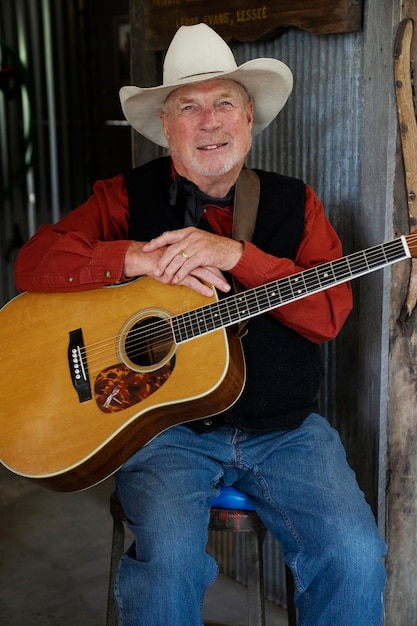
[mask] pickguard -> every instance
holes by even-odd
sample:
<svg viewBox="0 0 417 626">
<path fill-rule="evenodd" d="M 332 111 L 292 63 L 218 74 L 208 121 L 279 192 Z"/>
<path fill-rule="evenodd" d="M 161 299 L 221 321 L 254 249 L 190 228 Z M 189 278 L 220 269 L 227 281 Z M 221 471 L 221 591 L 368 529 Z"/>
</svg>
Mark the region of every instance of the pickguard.
<svg viewBox="0 0 417 626">
<path fill-rule="evenodd" d="M 140 372 L 134 371 L 122 363 L 111 366 L 101 371 L 97 376 L 94 387 L 94 395 L 97 405 L 103 412 L 108 413 L 118 412 L 128 408 L 140 402 L 154 393 L 166 382 L 173 372 L 175 365 L 175 354 L 171 359 L 160 368 L 156 370 L 148 372 Z"/>
</svg>

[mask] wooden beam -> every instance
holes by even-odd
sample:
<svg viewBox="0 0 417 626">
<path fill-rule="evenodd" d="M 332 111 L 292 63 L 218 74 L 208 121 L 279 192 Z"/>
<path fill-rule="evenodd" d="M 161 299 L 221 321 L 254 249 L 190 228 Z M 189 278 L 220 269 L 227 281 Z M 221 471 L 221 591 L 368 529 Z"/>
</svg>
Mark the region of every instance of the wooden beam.
<svg viewBox="0 0 417 626">
<path fill-rule="evenodd" d="M 417 552 L 417 452 L 417 315 L 415 310 L 406 316 L 401 315 L 409 284 L 409 268 L 394 268 L 392 274 L 391 299 L 389 368 L 389 402 L 387 426 L 387 462 L 386 539 L 388 544 L 387 567 L 388 581 L 386 593 L 386 626 L 401 626 L 415 623 L 417 611 L 417 581 L 416 572 Z M 411 227 L 409 198 L 410 182 L 406 171 L 411 167 L 407 152 L 417 152 L 417 145 L 410 146 L 415 141 L 402 125 L 405 111 L 401 110 L 399 115 L 398 134 L 398 147 L 406 136 L 406 160 L 400 148 L 397 153 L 397 161 L 394 196 L 395 200 L 393 219 L 393 226 L 396 231 L 406 232 Z M 417 8 L 415 0 L 406 0 L 402 5 L 402 19 L 412 18 L 417 24 Z M 410 74 L 414 74 L 416 63 L 417 39 L 414 32 L 412 42 L 408 41 L 410 58 Z M 413 104 L 408 102 L 408 116 Z"/>
</svg>

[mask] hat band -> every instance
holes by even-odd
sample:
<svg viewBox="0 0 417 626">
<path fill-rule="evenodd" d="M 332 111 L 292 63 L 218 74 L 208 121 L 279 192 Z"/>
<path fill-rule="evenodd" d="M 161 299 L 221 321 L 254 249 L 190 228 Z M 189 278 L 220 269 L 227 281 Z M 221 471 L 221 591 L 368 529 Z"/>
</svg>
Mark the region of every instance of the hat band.
<svg viewBox="0 0 417 626">
<path fill-rule="evenodd" d="M 179 81 L 186 80 L 199 76 L 205 76 L 213 74 L 218 74 L 225 73 L 225 71 L 223 70 L 216 70 L 216 71 L 200 73 L 185 76 L 178 79 Z"/>
</svg>

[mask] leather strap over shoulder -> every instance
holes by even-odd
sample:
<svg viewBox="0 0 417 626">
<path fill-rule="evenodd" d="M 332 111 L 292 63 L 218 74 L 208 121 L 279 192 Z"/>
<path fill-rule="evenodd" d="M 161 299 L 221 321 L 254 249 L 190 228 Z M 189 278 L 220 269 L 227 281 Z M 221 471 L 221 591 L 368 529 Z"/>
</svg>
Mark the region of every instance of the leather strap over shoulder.
<svg viewBox="0 0 417 626">
<path fill-rule="evenodd" d="M 245 168 L 240 173 L 236 183 L 234 205 L 233 219 L 232 238 L 239 241 L 244 240 L 251 241 L 253 236 L 256 220 L 259 202 L 260 188 L 260 183 L 259 178 L 253 170 Z M 245 332 L 248 321 L 244 321 L 237 325 L 237 335 L 241 337 Z M 234 286 L 235 292 L 241 291 L 243 288 L 237 280 L 232 278 Z"/>
<path fill-rule="evenodd" d="M 235 194 L 233 222 L 232 238 L 236 240 L 244 240 L 251 241 L 255 227 L 260 191 L 260 182 L 256 173 L 252 169 L 244 168 L 240 173 L 236 183 Z"/>
</svg>

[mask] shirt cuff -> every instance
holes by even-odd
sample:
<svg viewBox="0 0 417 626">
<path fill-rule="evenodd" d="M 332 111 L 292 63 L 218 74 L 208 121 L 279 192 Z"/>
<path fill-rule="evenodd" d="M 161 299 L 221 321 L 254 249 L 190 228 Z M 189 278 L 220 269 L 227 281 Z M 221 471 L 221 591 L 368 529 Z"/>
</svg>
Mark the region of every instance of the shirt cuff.
<svg viewBox="0 0 417 626">
<path fill-rule="evenodd" d="M 128 281 L 123 275 L 123 270 L 126 253 L 131 243 L 131 240 L 117 240 L 115 241 L 98 242 L 96 246 L 89 266 L 81 272 L 80 277 L 82 283 L 84 278 L 89 282 L 104 284 L 112 284 Z M 83 276 L 85 270 L 86 275 Z"/>
<path fill-rule="evenodd" d="M 244 248 L 243 253 L 235 266 L 230 271 L 233 277 L 237 279 L 241 284 L 248 288 L 250 288 L 264 284 L 268 275 L 268 271 L 270 266 L 270 255 L 262 251 L 249 241 L 243 241 Z"/>
</svg>

